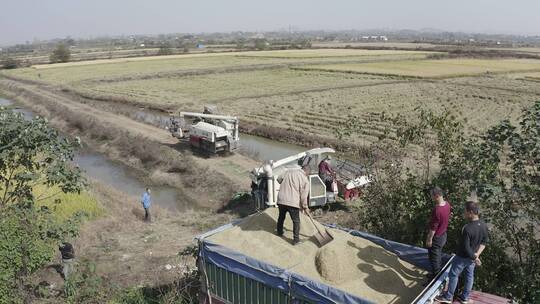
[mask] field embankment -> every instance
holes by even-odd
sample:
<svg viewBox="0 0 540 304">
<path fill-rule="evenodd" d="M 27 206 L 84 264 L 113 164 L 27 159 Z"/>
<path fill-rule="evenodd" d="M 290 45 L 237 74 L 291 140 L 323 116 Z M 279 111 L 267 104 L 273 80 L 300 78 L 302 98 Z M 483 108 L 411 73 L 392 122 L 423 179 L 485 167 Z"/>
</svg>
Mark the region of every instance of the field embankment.
<svg viewBox="0 0 540 304">
<path fill-rule="evenodd" d="M 202 206 L 216 209 L 220 208 L 229 201 L 233 193 L 247 189 L 249 184 L 244 173 L 253 168 L 256 163 L 240 155 L 232 155 L 231 159 L 238 170 L 231 170 L 231 164 L 221 162 L 217 159 L 206 159 L 194 156 L 177 145 L 177 140 L 171 137 L 167 131 L 145 124 L 74 101 L 60 93 L 43 89 L 36 85 L 17 83 L 11 81 L 1 80 L 0 87 L 18 102 L 28 107 L 35 112 L 49 118 L 54 126 L 73 135 L 81 136 L 89 144 L 99 151 L 107 154 L 110 158 L 118 160 L 135 169 L 154 183 L 165 184 L 178 188 L 184 194 L 186 199 Z M 213 191 L 208 191 L 209 184 Z"/>
</svg>

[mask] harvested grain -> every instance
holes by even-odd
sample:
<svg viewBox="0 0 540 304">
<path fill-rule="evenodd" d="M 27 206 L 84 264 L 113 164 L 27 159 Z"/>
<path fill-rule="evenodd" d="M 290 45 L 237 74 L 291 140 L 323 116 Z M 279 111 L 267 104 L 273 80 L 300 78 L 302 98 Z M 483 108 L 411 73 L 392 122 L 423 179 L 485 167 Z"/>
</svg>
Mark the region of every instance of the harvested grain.
<svg viewBox="0 0 540 304">
<path fill-rule="evenodd" d="M 342 278 L 341 273 L 345 272 L 342 267 L 342 262 L 340 258 L 335 249 L 331 246 L 327 246 L 318 250 L 315 259 L 315 263 L 317 270 L 322 277 L 326 280 L 335 283 L 341 282 Z"/>
<path fill-rule="evenodd" d="M 278 213 L 276 208 L 270 208 L 264 212 L 246 219 L 236 226 L 211 236 L 208 240 L 263 261 L 345 291 L 351 294 L 379 303 L 409 303 L 423 290 L 420 283 L 424 278 L 426 272 L 400 259 L 396 255 L 365 239 L 353 236 L 343 231 L 335 229 L 330 229 L 334 238 L 332 242 L 319 249 L 313 236 L 315 232 L 313 225 L 309 224 L 307 216 L 301 215 L 300 245 L 292 246 L 292 224 L 289 218 L 285 222 L 285 237 L 280 237 L 275 234 L 275 230 Z"/>
</svg>

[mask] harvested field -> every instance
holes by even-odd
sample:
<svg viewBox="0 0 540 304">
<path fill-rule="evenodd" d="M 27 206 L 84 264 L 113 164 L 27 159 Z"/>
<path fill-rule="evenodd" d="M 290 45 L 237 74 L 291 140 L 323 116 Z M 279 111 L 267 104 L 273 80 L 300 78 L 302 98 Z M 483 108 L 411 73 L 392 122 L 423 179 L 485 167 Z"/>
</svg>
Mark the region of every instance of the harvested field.
<svg viewBox="0 0 540 304">
<path fill-rule="evenodd" d="M 264 51 L 242 54 L 242 56 L 249 57 L 259 57 L 282 58 L 314 58 L 337 57 L 346 57 L 369 56 L 396 55 L 427 55 L 431 52 L 407 51 L 379 50 L 367 50 L 345 49 L 312 49 L 308 50 L 294 50 L 272 51 Z"/>
<path fill-rule="evenodd" d="M 445 80 L 445 82 L 455 84 L 463 84 L 463 85 L 480 87 L 497 90 L 497 89 L 506 90 L 510 92 L 514 92 L 518 94 L 523 93 L 531 93 L 540 95 L 540 85 L 534 81 L 540 80 L 540 72 L 533 72 L 529 73 L 517 73 L 507 74 L 485 75 L 474 77 L 470 77 L 452 78 Z"/>
<path fill-rule="evenodd" d="M 498 89 L 448 84 L 437 82 L 402 82 L 369 86 L 348 88 L 281 96 L 271 96 L 254 99 L 247 98 L 224 104 L 228 112 L 242 114 L 243 121 L 257 121 L 272 126 L 284 126 L 289 129 L 313 135 L 335 138 L 336 134 L 335 129 L 340 126 L 349 115 L 356 115 L 365 125 L 361 131 L 361 135 L 347 140 L 351 142 L 364 145 L 377 140 L 377 136 L 381 135 L 385 128 L 394 128 L 386 122 L 380 120 L 380 113 L 401 114 L 409 117 L 415 108 L 421 105 L 435 111 L 440 111 L 445 108 L 451 108 L 457 116 L 465 119 L 470 132 L 480 131 L 503 119 L 515 120 L 524 106 L 537 100 L 538 95 L 527 93 L 519 93 Z"/>
<path fill-rule="evenodd" d="M 420 283 L 424 278 L 426 272 L 400 259 L 396 255 L 369 241 L 335 229 L 329 229 L 335 240 L 321 248 L 318 248 L 313 237 L 315 230 L 313 226 L 309 224 L 306 216 L 301 217 L 301 243 L 296 246 L 291 246 L 292 232 L 292 224 L 288 218 L 285 223 L 285 238 L 276 236 L 274 232 L 278 213 L 276 208 L 271 208 L 260 214 L 249 218 L 236 226 L 212 236 L 207 239 L 249 256 L 327 284 L 357 296 L 365 298 L 378 303 L 409 303 L 423 289 Z"/>
<path fill-rule="evenodd" d="M 418 105 L 437 111 L 450 107 L 458 117 L 465 119 L 470 133 L 480 131 L 503 119 L 514 119 L 523 107 L 537 100 L 540 90 L 535 80 L 538 72 L 525 72 L 532 69 L 540 69 L 540 60 L 453 59 L 439 60 L 400 60 L 399 56 L 423 56 L 415 52 L 320 49 L 315 50 L 275 51 L 166 56 L 84 63 L 50 65 L 41 69 L 20 69 L 0 72 L 8 76 L 47 83 L 53 90 L 60 88 L 69 90 L 79 100 L 95 99 L 115 105 L 119 103 L 168 111 L 201 111 L 203 104 L 216 103 L 222 112 L 240 117 L 243 132 L 267 136 L 281 141 L 298 142 L 301 137 L 319 140 L 300 141 L 305 144 L 336 141 L 336 131 L 350 115 L 357 117 L 365 125 L 358 136 L 338 140 L 347 145 L 366 145 L 377 140 L 386 128 L 394 129 L 379 118 L 382 112 L 409 116 Z M 329 67 L 337 67 L 343 71 L 324 71 Z M 454 77 L 462 74 L 472 74 L 465 77 Z M 522 72 L 506 73 L 518 69 Z"/>
<path fill-rule="evenodd" d="M 266 68 L 271 65 L 313 64 L 358 61 L 362 62 L 366 61 L 417 59 L 425 58 L 428 53 L 422 52 L 394 51 L 373 51 L 353 50 L 357 55 L 348 55 L 340 50 L 310 50 L 314 55 L 320 52 L 321 56 L 303 57 L 299 54 L 293 57 L 279 56 L 279 52 L 296 52 L 294 51 L 276 51 L 268 52 L 270 56 L 257 55 L 264 52 L 241 52 L 206 54 L 197 54 L 162 56 L 86 61 L 44 65 L 10 71 L 3 71 L 6 75 L 55 84 L 75 84 L 82 81 L 104 81 L 119 80 L 146 77 L 156 77 L 164 74 L 168 75 L 182 72 L 213 69 L 222 69 L 243 67 Z M 328 56 L 334 51 L 344 54 L 337 56 Z"/>
<path fill-rule="evenodd" d="M 540 81 L 540 72 L 533 72 L 529 73 L 525 73 L 513 75 L 515 77 L 513 78 L 524 80 Z M 537 88 L 537 85 L 536 86 Z"/>
<path fill-rule="evenodd" d="M 351 75 L 347 77 L 334 73 L 322 72 L 297 71 L 282 68 L 280 69 L 264 70 L 177 77 L 127 81 L 109 83 L 87 84 L 80 84 L 80 88 L 89 94 L 96 94 L 100 96 L 131 99 L 136 102 L 163 104 L 172 104 L 184 109 L 190 105 L 194 105 L 193 110 L 200 110 L 200 104 L 211 102 L 219 103 L 240 98 L 253 98 L 272 95 L 289 94 L 308 91 L 369 84 L 391 81 L 390 77 L 362 75 Z"/>
<path fill-rule="evenodd" d="M 358 48 L 366 47 L 375 48 L 379 47 L 382 48 L 389 48 L 412 49 L 410 50 L 425 48 L 432 48 L 439 47 L 440 45 L 425 43 L 398 42 L 316 42 L 312 44 L 313 47 L 322 48 L 342 48 L 348 46 Z"/>
<path fill-rule="evenodd" d="M 386 62 L 379 62 L 356 64 L 337 64 L 327 65 L 305 66 L 301 69 L 309 69 L 342 72 L 360 73 L 411 77 L 420 78 L 437 78 L 456 77 L 489 73 L 513 72 L 526 71 L 540 71 L 540 61 L 535 60 L 513 59 L 501 59 L 497 60 L 491 59 L 445 59 L 441 60 L 402 61 Z"/>
</svg>

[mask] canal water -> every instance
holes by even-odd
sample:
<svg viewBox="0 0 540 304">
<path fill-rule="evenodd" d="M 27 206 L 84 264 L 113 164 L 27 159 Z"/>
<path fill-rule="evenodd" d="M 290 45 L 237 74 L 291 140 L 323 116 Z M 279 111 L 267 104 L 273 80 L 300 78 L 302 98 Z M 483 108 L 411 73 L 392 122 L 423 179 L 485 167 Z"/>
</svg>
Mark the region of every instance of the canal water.
<svg viewBox="0 0 540 304">
<path fill-rule="evenodd" d="M 184 199 L 178 189 L 166 186 L 157 186 L 147 185 L 140 176 L 135 173 L 134 170 L 123 164 L 110 160 L 102 154 L 86 149 L 84 149 L 76 155 L 74 161 L 88 176 L 114 188 L 131 196 L 138 198 L 147 186 L 151 187 L 153 201 L 160 206 L 170 210 L 179 211 L 190 209 L 196 209 L 201 207 L 191 205 L 192 203 Z M 245 134 L 241 134 L 241 152 L 258 160 L 277 160 L 306 150 L 307 148 L 290 144 L 282 143 L 272 140 Z M 170 119 L 163 115 L 139 111 L 137 119 L 144 121 L 150 124 L 158 125 L 164 128 Z M 11 106 L 13 110 L 22 114 L 27 119 L 32 119 L 35 115 L 30 111 L 18 107 L 9 100 L 0 98 L 0 106 Z"/>
<path fill-rule="evenodd" d="M 146 184 L 131 168 L 120 163 L 112 161 L 107 158 L 102 154 L 85 149 L 77 154 L 74 159 L 74 163 L 80 167 L 90 178 L 95 179 L 117 190 L 134 197 L 137 201 L 132 203 L 139 204 L 138 200 L 144 191 L 146 187 L 150 187 L 152 191 L 152 198 L 153 202 L 161 207 L 174 211 L 182 211 L 190 209 L 199 209 L 200 207 L 192 205 L 189 201 L 185 200 L 179 191 L 175 188 L 167 186 L 154 186 Z M 14 111 L 21 113 L 28 119 L 32 119 L 35 115 L 30 111 L 16 107 L 11 101 L 0 98 L 0 106 L 12 106 Z"/>
</svg>

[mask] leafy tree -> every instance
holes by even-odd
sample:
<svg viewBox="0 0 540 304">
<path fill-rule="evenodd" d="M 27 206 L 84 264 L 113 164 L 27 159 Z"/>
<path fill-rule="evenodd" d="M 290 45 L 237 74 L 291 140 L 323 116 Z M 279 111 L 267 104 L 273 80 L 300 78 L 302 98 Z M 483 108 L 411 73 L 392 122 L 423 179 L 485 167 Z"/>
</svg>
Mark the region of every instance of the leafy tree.
<svg viewBox="0 0 540 304">
<path fill-rule="evenodd" d="M 254 45 L 255 49 L 260 50 L 264 50 L 268 48 L 269 46 L 269 44 L 266 39 L 261 39 L 259 38 L 254 40 Z"/>
<path fill-rule="evenodd" d="M 18 296 L 24 296 L 26 287 L 25 280 L 27 276 L 51 259 L 53 246 L 64 237 L 75 234 L 74 222 L 64 223 L 60 226 L 48 208 L 36 206 L 36 202 L 47 197 L 34 197 L 33 188 L 38 185 L 57 187 L 63 192 L 80 192 L 85 183 L 79 170 L 71 166 L 69 162 L 73 159 L 74 149 L 78 144 L 60 136 L 57 132 L 49 128 L 46 120 L 39 118 L 29 121 L 20 114 L 0 108 L 0 272 L 0 303 L 16 302 L 20 299 L 14 291 L 19 292 Z"/>
<path fill-rule="evenodd" d="M 158 51 L 157 55 L 170 55 L 172 54 L 172 50 L 169 44 L 168 43 L 164 43 L 166 44 L 161 45 Z"/>
<path fill-rule="evenodd" d="M 20 67 L 20 61 L 14 58 L 10 57 L 4 57 L 0 62 L 0 66 L 1 66 L 5 69 L 14 69 Z"/>
<path fill-rule="evenodd" d="M 466 136 L 463 124 L 448 111 L 438 114 L 420 109 L 416 109 L 418 120 L 412 121 L 400 116 L 385 119 L 394 129 L 389 129 L 371 149 L 370 159 L 375 180 L 365 193 L 364 205 L 358 211 L 359 222 L 368 230 L 387 238 L 416 245 L 422 245 L 432 203 L 429 194 L 429 189 L 435 185 L 440 186 L 448 192 L 447 198 L 453 203 L 453 215 L 448 234 L 447 251 L 454 252 L 464 221 L 462 217 L 463 203 L 471 190 L 476 191 L 480 200 L 483 218 L 491 225 L 491 241 L 482 257 L 483 266 L 478 269 L 475 284 L 477 288 L 517 299 L 524 303 L 537 303 L 540 299 L 539 289 L 540 283 L 540 242 L 538 238 L 540 223 L 540 145 L 540 101 L 524 112 L 517 127 L 505 120 L 480 135 Z M 361 126 L 352 117 L 349 122 L 343 125 L 339 133 L 342 138 L 356 134 Z"/>
<path fill-rule="evenodd" d="M 57 46 L 50 56 L 50 62 L 52 63 L 56 63 L 67 62 L 70 60 L 71 56 L 71 52 L 69 48 L 69 47 L 64 44 L 58 44 Z"/>
</svg>

